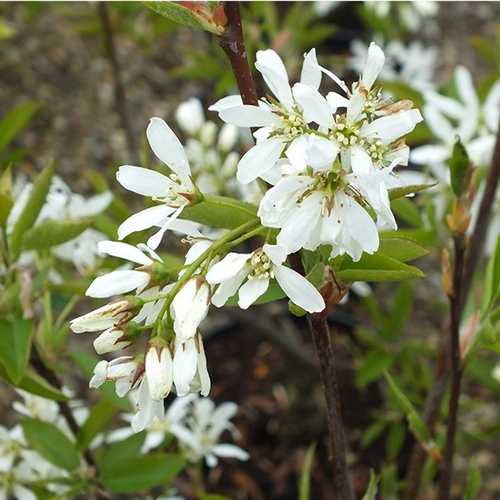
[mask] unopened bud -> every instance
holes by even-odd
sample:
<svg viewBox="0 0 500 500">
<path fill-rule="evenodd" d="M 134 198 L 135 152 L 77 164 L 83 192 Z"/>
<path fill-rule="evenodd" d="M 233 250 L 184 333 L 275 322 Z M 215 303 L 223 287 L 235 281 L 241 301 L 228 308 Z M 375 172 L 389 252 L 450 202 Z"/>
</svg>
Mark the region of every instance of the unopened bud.
<svg viewBox="0 0 500 500">
<path fill-rule="evenodd" d="M 450 261 L 450 255 L 448 249 L 444 248 L 442 254 L 441 264 L 442 272 L 442 283 L 443 289 L 448 296 L 452 297 L 454 293 L 453 288 L 453 270 Z"/>
<path fill-rule="evenodd" d="M 447 215 L 446 220 L 447 220 L 447 224 L 451 232 L 455 234 L 465 234 L 469 226 L 471 218 L 468 208 L 463 200 L 459 199 L 455 199 L 453 204 L 453 208 L 452 213 Z"/>
<path fill-rule="evenodd" d="M 120 329 L 110 328 L 102 333 L 95 339 L 93 344 L 96 352 L 99 355 L 107 353 L 116 351 L 128 347 L 132 342 L 127 336 L 125 332 Z"/>
<path fill-rule="evenodd" d="M 217 126 L 212 122 L 205 122 L 200 131 L 200 140 L 205 146 L 209 147 L 214 145 L 217 133 Z"/>
<path fill-rule="evenodd" d="M 177 108 L 175 115 L 178 124 L 183 131 L 189 134 L 194 135 L 198 133 L 204 124 L 205 120 L 203 108 L 199 100 L 195 98 L 191 98 L 181 103 Z"/>
<path fill-rule="evenodd" d="M 234 147 L 238 139 L 239 131 L 237 127 L 231 124 L 224 124 L 220 131 L 218 139 L 218 147 L 221 151 L 228 152 Z"/>
<path fill-rule="evenodd" d="M 173 365 L 172 356 L 169 348 L 161 339 L 157 338 L 151 342 L 145 358 L 145 371 L 149 388 L 150 395 L 153 400 L 160 400 L 166 397 L 171 390 L 173 378 Z"/>
</svg>

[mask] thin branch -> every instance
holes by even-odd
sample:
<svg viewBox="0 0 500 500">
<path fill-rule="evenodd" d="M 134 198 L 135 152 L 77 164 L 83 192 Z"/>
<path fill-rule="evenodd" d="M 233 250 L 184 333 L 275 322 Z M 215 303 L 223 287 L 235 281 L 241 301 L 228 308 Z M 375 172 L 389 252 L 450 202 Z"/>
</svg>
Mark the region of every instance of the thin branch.
<svg viewBox="0 0 500 500">
<path fill-rule="evenodd" d="M 469 241 L 462 264 L 463 270 L 462 282 L 459 288 L 459 303 L 457 308 L 461 313 L 466 302 L 471 286 L 473 277 L 480 259 L 491 218 L 500 176 L 500 124 L 499 124 L 492 162 L 485 183 L 485 187 L 474 229 Z M 424 418 L 430 430 L 434 428 L 442 401 L 445 395 L 448 381 L 448 373 L 442 371 L 438 362 L 438 376 L 426 399 Z M 417 499 L 425 457 L 425 451 L 415 442 L 406 479 L 407 484 L 405 500 L 413 500 Z M 459 389 L 460 382 L 455 374 L 455 386 L 451 392 L 453 397 L 453 390 Z M 447 354 L 447 350 L 445 346 L 441 351 L 440 358 Z M 458 397 L 455 393 L 454 397 L 458 404 Z M 443 481 L 449 481 L 446 477 Z"/>
<path fill-rule="evenodd" d="M 123 83 L 121 66 L 118 59 L 116 51 L 112 25 L 107 4 L 104 0 L 97 3 L 97 8 L 103 34 L 103 39 L 107 56 L 109 60 L 112 70 L 112 75 L 114 86 L 114 91 L 115 105 L 120 117 L 122 127 L 125 133 L 128 153 L 132 161 L 136 162 L 138 159 L 138 151 L 136 142 L 128 112 L 125 88 Z"/>
<path fill-rule="evenodd" d="M 460 351 L 460 322 L 462 313 L 463 281 L 465 250 L 465 243 L 464 236 L 460 234 L 454 236 L 453 288 L 450 298 L 450 367 L 451 385 L 447 423 L 447 430 L 443 461 L 440 468 L 439 499 L 446 500 L 450 499 L 450 492 L 453 474 L 453 463 L 459 404 L 463 366 Z"/>
<path fill-rule="evenodd" d="M 228 21 L 226 29 L 220 39 L 220 45 L 225 52 L 229 60 L 238 85 L 239 90 L 244 104 L 258 105 L 255 83 L 250 70 L 245 47 L 242 30 L 239 2 L 235 1 L 224 2 L 224 10 Z"/>
</svg>

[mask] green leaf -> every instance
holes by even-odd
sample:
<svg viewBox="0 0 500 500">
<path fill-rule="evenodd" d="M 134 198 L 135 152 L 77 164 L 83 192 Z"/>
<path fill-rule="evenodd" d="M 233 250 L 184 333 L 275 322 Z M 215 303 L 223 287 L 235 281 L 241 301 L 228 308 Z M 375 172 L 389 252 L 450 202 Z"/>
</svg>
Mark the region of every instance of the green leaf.
<svg viewBox="0 0 500 500">
<path fill-rule="evenodd" d="M 375 255 L 364 254 L 358 262 L 354 262 L 349 258 L 345 258 L 342 262 L 340 269 L 336 272 L 336 276 L 342 281 L 350 282 L 355 281 L 390 281 L 401 280 L 418 277 L 422 277 L 425 275 L 417 268 L 403 263 L 393 258 L 380 253 L 373 254 Z"/>
<path fill-rule="evenodd" d="M 314 457 L 315 454 L 316 444 L 312 443 L 308 448 L 304 458 L 301 473 L 299 484 L 299 496 L 298 500 L 310 500 L 310 480 Z"/>
<path fill-rule="evenodd" d="M 498 236 L 494 252 L 492 254 L 488 262 L 481 301 L 481 316 L 484 316 L 488 311 L 500 298 L 500 236 Z"/>
<path fill-rule="evenodd" d="M 26 439 L 31 447 L 50 462 L 59 467 L 71 471 L 77 468 L 80 463 L 80 456 L 74 443 L 56 427 L 49 423 L 34 419 L 27 419 L 21 422 Z"/>
<path fill-rule="evenodd" d="M 162 16 L 178 24 L 184 25 L 195 28 L 200 28 L 220 36 L 224 31 L 224 26 L 217 24 L 214 20 L 208 6 L 205 8 L 201 7 L 195 8 L 195 2 L 185 2 L 186 4 L 190 3 L 193 7 L 184 6 L 177 2 L 167 1 L 149 1 L 144 3 L 151 9 Z"/>
<path fill-rule="evenodd" d="M 278 300 L 284 298 L 286 295 L 282 290 L 280 286 L 275 281 L 271 281 L 268 288 L 266 292 L 257 299 L 254 303 L 255 305 L 260 304 L 264 304 Z M 236 306 L 238 303 L 238 294 L 236 293 L 227 301 L 226 305 L 232 306 Z"/>
<path fill-rule="evenodd" d="M 25 232 L 32 228 L 45 202 L 50 186 L 52 178 L 54 174 L 54 168 L 51 163 L 40 173 L 34 182 L 32 190 L 25 206 L 14 225 L 11 236 L 10 245 L 10 249 L 12 254 L 13 260 L 17 260 L 22 248 L 22 243 Z"/>
<path fill-rule="evenodd" d="M 19 105 L 4 116 L 0 122 L 0 151 L 4 150 L 26 126 L 35 112 L 39 109 L 39 105 L 37 103 L 28 101 L 28 102 Z"/>
<path fill-rule="evenodd" d="M 133 434 L 127 438 L 119 441 L 113 442 L 99 457 L 99 464 L 106 463 L 109 465 L 114 462 L 122 461 L 127 458 L 132 458 L 141 455 L 141 450 L 147 433 L 143 431 L 138 433 Z"/>
<path fill-rule="evenodd" d="M 438 183 L 433 183 L 431 184 L 423 184 L 411 185 L 395 188 L 389 190 L 389 197 L 391 201 L 402 197 L 428 189 L 436 185 Z"/>
<path fill-rule="evenodd" d="M 363 387 L 381 377 L 387 369 L 391 367 L 395 359 L 395 356 L 378 350 L 369 353 L 363 360 L 361 365 L 356 373 L 356 384 L 361 387 Z"/>
<path fill-rule="evenodd" d="M 14 384 L 18 384 L 22 379 L 25 373 L 28 363 L 31 347 L 33 329 L 31 320 L 19 319 L 12 322 L 4 320 L 0 320 L 0 362 L 4 367 L 8 376 Z"/>
<path fill-rule="evenodd" d="M 457 137 L 453 148 L 450 160 L 450 172 L 451 186 L 456 197 L 460 197 L 468 190 L 472 173 L 471 163 L 466 150 L 459 138 Z"/>
<path fill-rule="evenodd" d="M 416 227 L 420 227 L 424 224 L 419 210 L 415 202 L 409 198 L 403 197 L 395 199 L 391 203 L 391 208 L 394 213 L 401 219 L 412 226 Z"/>
<path fill-rule="evenodd" d="M 431 436 L 429 429 L 416 410 L 411 402 L 402 391 L 387 371 L 384 375 L 392 393 L 401 409 L 405 414 L 410 428 L 417 439 L 425 449 L 431 452 L 438 453 L 437 446 Z"/>
<path fill-rule="evenodd" d="M 49 399 L 59 401 L 63 401 L 68 399 L 63 393 L 49 384 L 41 377 L 29 367 L 26 370 L 23 378 L 16 384 L 12 381 L 2 364 L 0 366 L 0 378 L 2 378 L 10 384 L 14 385 L 19 388 L 36 395 Z"/>
<path fill-rule="evenodd" d="M 118 410 L 117 406 L 105 399 L 101 399 L 92 409 L 88 417 L 82 426 L 77 436 L 77 443 L 78 449 L 83 450 L 88 447 L 96 435 L 104 429 L 111 421 Z"/>
<path fill-rule="evenodd" d="M 377 252 L 402 262 L 405 262 L 413 260 L 429 254 L 429 250 L 422 246 L 415 240 L 408 237 L 397 237 L 397 232 L 388 234 L 381 232 L 380 235 L 380 242 L 379 251 Z"/>
<path fill-rule="evenodd" d="M 243 224 L 253 220 L 258 221 L 257 214 L 257 207 L 251 204 L 226 197 L 220 196 L 205 195 L 204 200 L 194 205 L 186 207 L 182 213 L 182 218 L 217 228 L 228 229 L 233 229 Z"/>
<path fill-rule="evenodd" d="M 471 467 L 468 474 L 465 492 L 464 495 L 463 500 L 476 500 L 480 492 L 482 480 L 481 475 L 479 469 L 475 467 Z"/>
<path fill-rule="evenodd" d="M 0 226 L 4 226 L 7 220 L 13 205 L 12 186 L 11 170 L 9 166 L 2 174 L 0 178 Z"/>
<path fill-rule="evenodd" d="M 362 500 L 375 500 L 377 495 L 378 489 L 378 479 L 376 475 L 372 469 L 370 469 L 370 477 L 368 486 L 364 496 L 363 496 Z"/>
<path fill-rule="evenodd" d="M 23 237 L 23 249 L 30 250 L 40 250 L 45 249 L 62 244 L 75 238 L 89 228 L 92 223 L 92 219 L 88 218 L 72 219 L 60 220 L 46 219 L 32 228 L 26 231 Z"/>
<path fill-rule="evenodd" d="M 127 493 L 143 491 L 161 485 L 165 485 L 171 482 L 182 470 L 186 464 L 185 458 L 181 455 L 176 454 L 152 453 L 145 456 L 127 458 L 110 463 L 102 462 L 101 467 L 101 474 L 103 485 L 112 492 L 119 493 Z"/>
</svg>

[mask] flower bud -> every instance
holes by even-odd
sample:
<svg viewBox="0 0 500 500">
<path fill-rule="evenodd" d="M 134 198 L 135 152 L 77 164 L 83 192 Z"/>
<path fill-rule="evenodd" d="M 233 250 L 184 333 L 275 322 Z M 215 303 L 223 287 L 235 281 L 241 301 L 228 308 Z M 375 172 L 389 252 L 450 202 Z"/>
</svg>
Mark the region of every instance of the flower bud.
<svg viewBox="0 0 500 500">
<path fill-rule="evenodd" d="M 110 328 L 106 330 L 95 339 L 93 344 L 96 352 L 99 355 L 107 353 L 116 351 L 127 347 L 131 344 L 131 340 L 128 339 L 126 333 L 120 329 Z"/>
<path fill-rule="evenodd" d="M 237 141 L 238 137 L 238 128 L 231 124 L 225 124 L 221 129 L 219 134 L 218 141 L 218 147 L 221 151 L 228 152 L 234 147 Z"/>
<path fill-rule="evenodd" d="M 215 123 L 211 122 L 206 122 L 202 127 L 200 131 L 200 139 L 203 145 L 209 147 L 214 145 L 217 132 L 217 127 Z"/>
<path fill-rule="evenodd" d="M 172 370 L 172 357 L 168 346 L 157 343 L 152 343 L 149 348 L 145 360 L 145 371 L 151 397 L 154 400 L 160 400 L 166 397 L 171 390 L 173 373 Z"/>
<path fill-rule="evenodd" d="M 240 159 L 239 155 L 235 152 L 231 152 L 226 157 L 222 166 L 222 172 L 225 176 L 230 177 L 235 175 L 237 168 L 238 163 Z"/>
<path fill-rule="evenodd" d="M 190 280 L 184 285 L 174 298 L 171 305 L 171 311 L 174 318 L 174 328 L 176 336 L 183 340 L 194 337 L 200 324 L 208 313 L 210 289 L 206 281 L 201 276 Z"/>
<path fill-rule="evenodd" d="M 199 132 L 205 121 L 205 119 L 201 102 L 195 98 L 191 98 L 181 103 L 177 108 L 175 115 L 179 127 L 185 132 L 189 134 L 194 135 Z"/>
<path fill-rule="evenodd" d="M 74 333 L 93 332 L 105 330 L 115 326 L 123 325 L 131 319 L 138 311 L 141 305 L 141 300 L 134 297 L 129 297 L 119 301 L 110 303 L 86 314 L 76 318 L 70 321 L 70 328 Z"/>
</svg>

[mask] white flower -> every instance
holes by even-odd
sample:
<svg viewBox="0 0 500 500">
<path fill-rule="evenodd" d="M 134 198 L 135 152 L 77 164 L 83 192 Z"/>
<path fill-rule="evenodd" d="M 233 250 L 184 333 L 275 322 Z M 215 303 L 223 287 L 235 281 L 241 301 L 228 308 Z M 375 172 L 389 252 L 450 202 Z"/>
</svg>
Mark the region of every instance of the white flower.
<svg viewBox="0 0 500 500">
<path fill-rule="evenodd" d="M 148 383 L 150 394 L 152 399 L 158 401 L 166 397 L 171 391 L 173 375 L 172 370 L 172 356 L 170 350 L 167 346 L 152 345 L 148 349 L 145 359 L 145 373 Z"/>
<path fill-rule="evenodd" d="M 249 457 L 248 453 L 235 445 L 218 443 L 224 430 L 234 430 L 231 420 L 237 412 L 237 405 L 229 402 L 224 403 L 216 407 L 211 399 L 200 399 L 195 401 L 191 417 L 186 424 L 177 426 L 173 432 L 179 440 L 188 460 L 196 463 L 204 458 L 209 467 L 216 467 L 219 458 L 234 458 L 246 461 Z"/>
<path fill-rule="evenodd" d="M 127 243 L 108 241 L 102 241 L 98 243 L 99 253 L 121 258 L 140 265 L 142 270 L 116 270 L 98 277 L 90 285 L 86 292 L 87 296 L 98 298 L 104 298 L 129 292 L 135 289 L 139 293 L 145 289 L 149 283 L 151 278 L 148 268 L 155 262 L 162 262 L 161 258 L 152 250 L 144 244 L 140 244 L 136 247 Z"/>
<path fill-rule="evenodd" d="M 201 336 L 199 333 L 192 337 L 184 340 L 180 338 L 176 337 L 175 346 L 175 352 L 173 362 L 173 379 L 178 396 L 184 396 L 191 392 L 199 392 L 203 396 L 207 396 L 210 391 L 211 383 L 207 368 L 207 362 Z"/>
<path fill-rule="evenodd" d="M 75 333 L 94 332 L 106 330 L 113 327 L 117 327 L 127 322 L 134 316 L 134 312 L 137 306 L 131 299 L 127 299 L 110 303 L 79 317 L 75 318 L 70 321 L 70 328 Z"/>
<path fill-rule="evenodd" d="M 210 290 L 205 280 L 200 277 L 196 277 L 189 280 L 179 291 L 175 296 L 171 305 L 171 312 L 174 319 L 174 329 L 177 339 L 186 340 L 194 337 L 200 324 L 205 318 L 208 312 L 209 306 L 209 298 Z"/>
<path fill-rule="evenodd" d="M 10 470 L 21 452 L 24 442 L 23 432 L 20 426 L 16 426 L 9 430 L 1 425 L 0 428 L 0 472 L 6 472 Z"/>
<path fill-rule="evenodd" d="M 147 377 L 143 377 L 137 389 L 132 395 L 132 397 L 135 401 L 136 413 L 132 419 L 131 424 L 134 432 L 140 432 L 152 424 L 157 421 L 161 421 L 164 417 L 165 412 L 163 399 L 158 400 L 154 399 L 151 394 Z"/>
<path fill-rule="evenodd" d="M 386 60 L 379 76 L 383 81 L 400 81 L 410 86 L 419 90 L 431 89 L 433 86 L 433 79 L 437 56 L 437 51 L 433 48 L 426 48 L 418 41 L 414 41 L 405 46 L 400 40 L 392 40 L 386 44 L 384 49 Z M 349 61 L 349 66 L 356 71 L 362 72 L 367 58 L 368 48 L 366 44 L 359 40 L 354 40 L 351 44 L 352 55 Z"/>
<path fill-rule="evenodd" d="M 123 349 L 127 347 L 131 344 L 131 340 L 128 339 L 126 333 L 120 329 L 116 329 L 112 327 L 106 330 L 97 337 L 96 338 L 93 343 L 94 348 L 97 354 L 103 354 L 112 352 Z"/>
<path fill-rule="evenodd" d="M 243 183 L 248 183 L 259 177 L 265 178 L 267 173 L 272 169 L 287 147 L 303 134 L 309 122 L 325 127 L 331 126 L 333 118 L 325 99 L 318 91 L 321 80 L 322 68 L 317 64 L 315 48 L 305 55 L 300 81 L 291 89 L 283 62 L 275 51 L 268 49 L 257 52 L 255 66 L 278 101 L 260 101 L 259 106 L 243 105 L 239 96 L 230 96 L 220 100 L 208 109 L 218 112 L 222 120 L 241 127 L 260 127 L 256 133 L 257 143 L 241 159 L 238 166 L 237 179 Z"/>
<path fill-rule="evenodd" d="M 160 226 L 160 230 L 148 240 L 147 245 L 155 250 L 159 245 L 165 232 L 170 228 L 171 224 L 196 195 L 191 178 L 191 169 L 183 146 L 168 125 L 161 118 L 152 118 L 147 128 L 147 137 L 151 148 L 159 160 L 166 164 L 173 172 L 169 177 L 154 170 L 129 165 L 121 166 L 116 175 L 118 182 L 127 189 L 136 193 L 149 197 L 162 204 L 144 210 L 126 219 L 119 227 L 118 234 L 120 240 L 134 232 L 144 230 L 156 225 Z"/>
<path fill-rule="evenodd" d="M 497 129 L 500 117 L 500 81 L 494 83 L 482 106 L 479 100 L 469 70 L 462 66 L 458 66 L 455 71 L 454 78 L 455 86 L 459 97 L 459 101 L 432 91 L 424 94 L 425 99 L 424 116 L 431 131 L 439 143 L 421 146 L 414 149 L 411 155 L 411 161 L 417 164 L 429 166 L 438 180 L 448 183 L 448 173 L 445 164 L 450 157 L 457 136 L 461 139 L 472 161 L 478 166 L 488 166 L 491 162 Z"/>
<path fill-rule="evenodd" d="M 35 395 L 19 389 L 15 389 L 17 393 L 22 396 L 24 402 L 14 401 L 12 405 L 14 410 L 23 415 L 32 418 L 49 422 L 55 422 L 59 417 L 59 409 L 56 402 Z"/>
<path fill-rule="evenodd" d="M 176 110 L 175 115 L 177 122 L 183 131 L 189 134 L 193 135 L 197 134 L 205 123 L 205 118 L 202 105 L 199 99 L 195 98 L 191 98 L 179 104 Z"/>
<path fill-rule="evenodd" d="M 108 362 L 104 360 L 98 362 L 94 368 L 94 373 L 89 383 L 89 388 L 99 388 L 105 381 L 110 380 L 115 381 L 115 387 L 116 393 L 119 397 L 123 397 L 133 388 L 138 386 L 142 378 L 141 366 L 130 356 L 122 356 Z"/>
<path fill-rule="evenodd" d="M 212 298 L 213 305 L 220 307 L 239 290 L 239 299 L 238 303 L 241 308 L 246 309 L 268 290 L 270 279 L 275 279 L 288 297 L 296 304 L 309 312 L 318 312 L 323 310 L 325 306 L 324 300 L 316 288 L 305 278 L 295 271 L 283 265 L 287 254 L 284 248 L 276 245 L 265 244 L 262 248 L 249 254 L 230 253 L 211 268 L 207 274 L 207 279 L 210 284 L 220 284 Z"/>
</svg>

